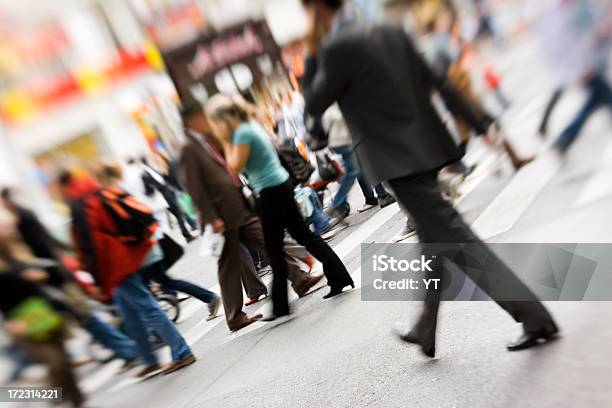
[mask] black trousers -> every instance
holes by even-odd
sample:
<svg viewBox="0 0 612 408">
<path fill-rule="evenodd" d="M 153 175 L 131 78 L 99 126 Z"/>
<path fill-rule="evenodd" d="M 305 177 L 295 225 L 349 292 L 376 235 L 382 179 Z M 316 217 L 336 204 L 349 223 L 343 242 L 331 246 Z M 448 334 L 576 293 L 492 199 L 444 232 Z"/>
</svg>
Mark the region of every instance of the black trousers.
<svg viewBox="0 0 612 408">
<path fill-rule="evenodd" d="M 142 274 L 146 282 L 151 280 L 161 285 L 162 290 L 167 293 L 176 296 L 176 292 L 182 292 L 194 297 L 205 303 L 209 303 L 217 296 L 213 292 L 185 280 L 175 279 L 171 278 L 167 273 L 172 266 L 181 258 L 184 253 L 183 248 L 171 238 L 165 235 L 157 241 L 164 255 L 164 259 L 154 264 L 143 268 Z"/>
<path fill-rule="evenodd" d="M 438 187 L 437 172 L 428 172 L 420 174 L 408 176 L 388 181 L 396 198 L 410 213 L 416 222 L 418 235 L 422 243 L 438 243 L 447 244 L 451 243 L 470 244 L 465 246 L 470 253 L 463 257 L 463 261 L 455 264 L 486 293 L 514 318 L 518 322 L 523 322 L 526 331 L 538 330 L 553 320 L 551 316 L 530 290 L 499 257 L 492 252 L 473 232 L 450 203 L 443 199 Z M 429 290 L 426 296 L 424 312 L 417 324 L 417 330 L 426 330 L 435 329 L 441 292 L 437 290 Z M 509 291 L 520 301 L 500 300 L 499 294 Z M 443 279 L 443 266 L 433 267 L 435 278 Z M 487 259 L 484 264 L 470 263 L 470 259 Z M 435 261 L 442 263 L 443 258 Z"/>
<path fill-rule="evenodd" d="M 285 258 L 284 243 L 285 228 L 294 239 L 323 264 L 324 273 L 331 288 L 342 287 L 354 283 L 343 263 L 337 255 L 322 238 L 311 231 L 306 224 L 294 199 L 293 189 L 289 182 L 280 185 L 262 190 L 257 202 L 258 212 L 261 218 L 266 247 L 273 271 L 273 286 L 272 290 L 273 308 L 273 313 L 278 316 L 288 314 L 289 310 L 287 287 L 288 266 Z"/>
</svg>

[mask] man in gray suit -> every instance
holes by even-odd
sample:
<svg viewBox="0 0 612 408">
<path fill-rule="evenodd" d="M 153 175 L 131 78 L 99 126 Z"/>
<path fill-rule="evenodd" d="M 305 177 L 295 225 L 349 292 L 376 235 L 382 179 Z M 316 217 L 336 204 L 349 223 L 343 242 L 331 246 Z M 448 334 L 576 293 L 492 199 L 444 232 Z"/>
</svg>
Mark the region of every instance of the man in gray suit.
<svg viewBox="0 0 612 408">
<path fill-rule="evenodd" d="M 553 337 L 558 330 L 551 316 L 532 293 L 516 276 L 468 227 L 450 203 L 444 200 L 439 190 L 437 176 L 439 170 L 461 158 L 461 153 L 431 103 L 431 91 L 438 90 L 449 109 L 466 120 L 477 133 L 484 134 L 489 124 L 442 78 L 437 77 L 423 60 L 401 27 L 383 26 L 361 28 L 345 24 L 343 0 L 301 0 L 311 20 L 311 28 L 306 40 L 308 53 L 302 85 L 308 114 L 321 115 L 334 102 L 338 102 L 352 135 L 354 149 L 362 169 L 373 178 L 372 183 L 387 182 L 396 198 L 415 218 L 420 242 L 470 244 L 472 259 L 488 259 L 486 270 L 463 268 L 463 272 L 471 278 L 518 322 L 523 323 L 524 332 L 520 338 L 507 346 L 509 350 L 518 350 L 530 347 Z M 423 313 L 412 331 L 401 335 L 402 340 L 420 345 L 426 355 L 433 357 L 435 353 L 435 337 L 440 291 L 429 290 L 427 294 Z M 505 287 L 512 287 L 518 301 L 508 301 L 499 298 Z"/>
</svg>

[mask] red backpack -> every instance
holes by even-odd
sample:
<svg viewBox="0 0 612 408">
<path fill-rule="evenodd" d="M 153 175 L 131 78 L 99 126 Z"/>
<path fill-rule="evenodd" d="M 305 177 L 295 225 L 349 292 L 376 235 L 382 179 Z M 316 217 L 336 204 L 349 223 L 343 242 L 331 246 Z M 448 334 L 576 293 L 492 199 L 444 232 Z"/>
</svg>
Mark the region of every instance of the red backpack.
<svg viewBox="0 0 612 408">
<path fill-rule="evenodd" d="M 152 210 L 124 191 L 119 189 L 102 189 L 97 194 L 104 206 L 111 216 L 117 228 L 118 233 L 116 237 L 124 243 L 130 245 L 138 245 L 151 239 L 158 227 L 157 222 L 152 214 Z"/>
</svg>

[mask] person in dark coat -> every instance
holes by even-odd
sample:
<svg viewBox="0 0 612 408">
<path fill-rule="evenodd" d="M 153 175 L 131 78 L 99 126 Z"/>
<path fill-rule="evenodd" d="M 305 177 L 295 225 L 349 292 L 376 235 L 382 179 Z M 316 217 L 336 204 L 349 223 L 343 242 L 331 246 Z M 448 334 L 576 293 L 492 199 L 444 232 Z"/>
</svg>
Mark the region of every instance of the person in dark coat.
<svg viewBox="0 0 612 408">
<path fill-rule="evenodd" d="M 473 107 L 462 98 L 445 77 L 437 76 L 425 62 L 404 30 L 398 26 L 351 27 L 343 22 L 343 0 L 301 0 L 311 20 L 311 27 L 306 39 L 308 53 L 302 83 L 305 100 L 305 111 L 312 116 L 320 115 L 337 100 L 353 138 L 353 147 L 362 169 L 373 178 L 372 183 L 386 182 L 392 189 L 396 198 L 414 218 L 417 224 L 417 232 L 422 243 L 467 243 L 476 254 L 469 255 L 488 259 L 487 268 L 461 268 L 471 278 L 518 322 L 523 324 L 524 333 L 519 339 L 507 346 L 509 350 L 520 350 L 550 339 L 559 331 L 547 310 L 509 268 L 476 236 L 453 207 L 442 197 L 436 177 L 440 169 L 459 160 L 462 155 L 431 103 L 431 93 L 437 89 L 451 112 L 465 119 L 478 134 L 485 134 L 487 129 Z M 435 354 L 435 337 L 440 294 L 440 290 L 428 290 L 423 314 L 412 331 L 400 335 L 404 341 L 420 345 L 423 352 L 432 358 Z M 511 284 L 522 301 L 505 301 L 498 297 Z M 435 271 L 442 273 L 441 261 Z"/>
</svg>

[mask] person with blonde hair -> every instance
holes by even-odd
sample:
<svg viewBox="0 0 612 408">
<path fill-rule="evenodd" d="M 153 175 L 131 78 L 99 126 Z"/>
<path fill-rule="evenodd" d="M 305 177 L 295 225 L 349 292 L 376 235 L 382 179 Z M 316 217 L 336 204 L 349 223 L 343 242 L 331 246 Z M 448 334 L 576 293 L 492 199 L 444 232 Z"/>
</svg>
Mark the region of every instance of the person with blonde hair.
<svg viewBox="0 0 612 408">
<path fill-rule="evenodd" d="M 306 224 L 295 201 L 289 174 L 282 165 L 274 146 L 258 125 L 254 125 L 248 112 L 241 106 L 225 95 L 216 95 L 210 99 L 205 108 L 213 133 L 223 148 L 228 167 L 237 174 L 241 172 L 245 173 L 257 197 L 257 209 L 262 221 L 264 237 L 268 254 L 273 270 L 273 314 L 265 320 L 270 320 L 289 314 L 289 308 L 286 284 L 288 268 L 285 258 L 284 242 L 285 228 L 294 239 L 323 264 L 324 273 L 332 290 L 323 298 L 328 298 L 339 295 L 347 285 L 354 287 L 353 281 L 341 260 L 322 238 L 311 231 Z"/>
</svg>

